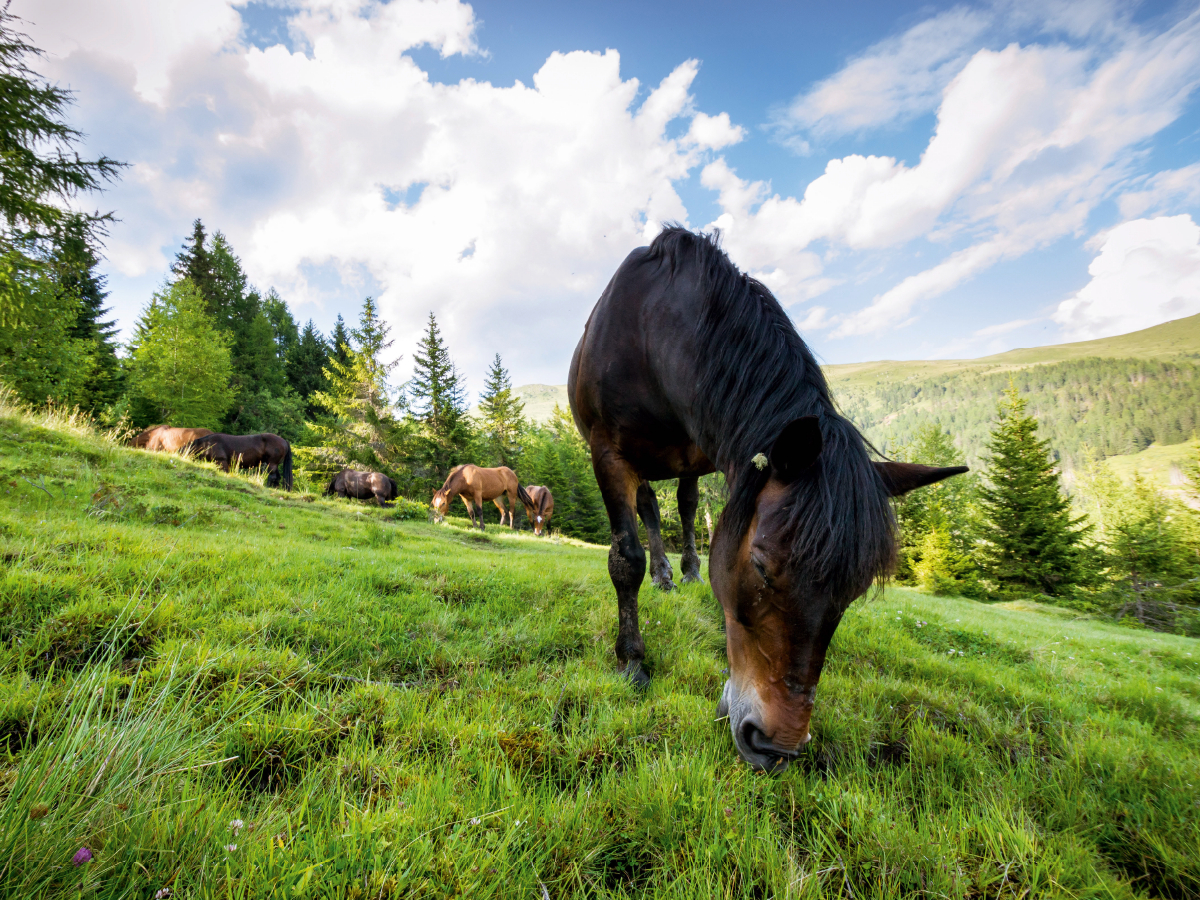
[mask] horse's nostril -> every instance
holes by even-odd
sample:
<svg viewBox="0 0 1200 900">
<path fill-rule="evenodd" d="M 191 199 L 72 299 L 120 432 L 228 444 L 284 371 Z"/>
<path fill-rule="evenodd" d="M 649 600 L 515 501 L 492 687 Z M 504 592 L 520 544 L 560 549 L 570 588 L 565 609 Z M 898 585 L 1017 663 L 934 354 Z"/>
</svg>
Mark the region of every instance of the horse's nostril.
<svg viewBox="0 0 1200 900">
<path fill-rule="evenodd" d="M 754 753 L 762 756 L 773 757 L 780 760 L 789 760 L 797 755 L 796 751 L 779 749 L 756 724 L 750 721 L 745 721 L 742 726 L 741 734 L 744 745 Z"/>
<path fill-rule="evenodd" d="M 744 744 L 753 751 L 760 754 L 775 754 L 774 749 L 764 733 L 752 722 L 746 721 L 742 727 L 742 736 Z"/>
</svg>

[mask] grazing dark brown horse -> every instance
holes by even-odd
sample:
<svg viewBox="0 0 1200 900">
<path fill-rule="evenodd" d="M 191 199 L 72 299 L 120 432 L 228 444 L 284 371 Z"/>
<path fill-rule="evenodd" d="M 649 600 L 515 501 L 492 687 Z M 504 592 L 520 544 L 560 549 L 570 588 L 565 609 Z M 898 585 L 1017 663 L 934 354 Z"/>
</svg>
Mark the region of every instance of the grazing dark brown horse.
<svg viewBox="0 0 1200 900">
<path fill-rule="evenodd" d="M 509 528 L 513 527 L 513 514 L 518 498 L 525 505 L 532 505 L 524 489 L 519 484 L 515 473 L 509 467 L 483 468 L 468 463 L 452 469 L 442 487 L 434 493 L 431 504 L 438 517 L 446 515 L 453 496 L 460 496 L 467 508 L 471 523 L 483 530 L 482 503 L 487 500 L 492 500 L 500 512 L 501 526 L 505 521 L 506 512 Z M 507 511 L 501 500 L 502 495 L 508 497 Z M 475 514 L 478 506 L 478 520 Z"/>
<path fill-rule="evenodd" d="M 267 487 L 277 487 L 281 482 L 289 492 L 293 487 L 292 454 L 289 442 L 277 435 L 271 433 L 237 436 L 219 433 L 214 433 L 193 441 L 186 448 L 194 458 L 215 462 L 227 473 L 233 466 L 244 468 L 266 467 L 268 472 L 266 483 Z"/>
<path fill-rule="evenodd" d="M 187 428 L 159 425 L 148 429 L 142 432 L 133 439 L 132 447 L 163 452 L 176 452 L 192 441 L 214 433 L 212 430 L 203 428 Z"/>
<path fill-rule="evenodd" d="M 832 636 L 847 606 L 893 569 L 897 528 L 888 498 L 967 470 L 871 460 L 864 437 L 836 410 L 820 367 L 767 287 L 738 271 L 711 237 L 668 226 L 650 245 L 633 251 L 618 269 L 593 310 L 571 364 L 568 389 L 574 418 L 589 447 L 613 534 L 608 565 L 620 608 L 616 654 L 634 683 L 646 683 L 645 646 L 638 625 L 638 593 L 647 565 L 636 527 L 639 514 L 648 529 L 653 577 L 662 587 L 671 587 L 671 568 L 662 549 L 657 501 L 647 481 L 679 477 L 678 499 L 685 544 L 681 565 L 685 581 L 700 580 L 694 525 L 699 476 L 721 470 L 730 495 L 711 542 L 709 576 L 725 615 L 729 672 L 717 713 L 728 718 L 737 751 L 752 767 L 780 772 L 810 738 L 809 725 L 817 684 Z"/>
<path fill-rule="evenodd" d="M 364 472 L 350 469 L 344 469 L 333 477 L 325 492 L 326 496 L 335 493 L 340 496 L 363 500 L 374 499 L 381 508 L 389 505 L 386 501 L 395 499 L 398 495 L 398 489 L 395 481 L 383 474 L 371 471 Z"/>
<path fill-rule="evenodd" d="M 554 501 L 550 490 L 543 486 L 532 485 L 524 488 L 531 502 L 525 504 L 526 513 L 536 536 L 549 531 L 549 524 L 554 508 Z"/>
</svg>

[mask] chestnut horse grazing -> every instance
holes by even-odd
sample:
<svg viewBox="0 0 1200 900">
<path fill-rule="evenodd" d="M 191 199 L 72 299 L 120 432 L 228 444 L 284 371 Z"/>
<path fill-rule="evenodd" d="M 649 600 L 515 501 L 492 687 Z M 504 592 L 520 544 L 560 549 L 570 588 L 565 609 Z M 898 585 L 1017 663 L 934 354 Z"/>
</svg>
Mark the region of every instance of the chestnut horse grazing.
<svg viewBox="0 0 1200 900">
<path fill-rule="evenodd" d="M 849 604 L 892 570 L 896 553 L 896 526 L 889 498 L 967 470 L 872 460 L 862 434 L 837 411 L 820 368 L 783 309 L 764 285 L 738 271 L 712 237 L 667 226 L 649 246 L 634 250 L 617 270 L 592 312 L 571 362 L 568 389 L 574 419 L 591 450 L 593 465 L 611 524 L 609 570 L 617 595 L 620 622 L 615 654 L 635 684 L 647 682 L 637 600 L 647 563 L 636 525 L 639 514 L 649 534 L 652 572 L 663 588 L 671 586 L 671 568 L 662 549 L 657 502 L 648 481 L 679 477 L 678 500 L 685 544 L 681 565 L 685 582 L 700 579 L 694 525 L 700 476 L 720 469 L 730 492 L 710 547 L 709 577 L 725 616 L 729 673 L 716 714 L 728 717 L 737 753 L 756 769 L 782 771 L 807 740 L 816 687 L 831 638 Z"/>
<path fill-rule="evenodd" d="M 482 505 L 485 500 L 492 500 L 500 511 L 502 526 L 507 512 L 509 528 L 513 527 L 513 514 L 518 499 L 528 507 L 533 503 L 518 482 L 515 473 L 509 467 L 483 468 L 468 463 L 452 469 L 442 487 L 434 493 L 431 505 L 438 516 L 445 516 L 453 496 L 460 496 L 467 508 L 471 523 L 483 530 Z M 507 511 L 500 498 L 506 495 L 508 499 Z M 475 509 L 479 507 L 478 522 Z"/>
<path fill-rule="evenodd" d="M 550 490 L 543 486 L 531 485 L 524 489 L 532 502 L 525 504 L 526 513 L 535 534 L 540 536 L 544 532 L 548 533 L 550 519 L 553 513 L 554 501 Z"/>
<path fill-rule="evenodd" d="M 289 492 L 293 487 L 292 454 L 289 442 L 277 435 L 271 433 L 237 436 L 219 433 L 213 433 L 190 442 L 186 448 L 194 458 L 215 462 L 227 473 L 232 466 L 243 468 L 267 467 L 268 473 L 266 483 L 267 487 L 277 487 L 281 482 Z"/>
<path fill-rule="evenodd" d="M 192 441 L 214 433 L 212 430 L 203 428 L 185 428 L 160 425 L 146 430 L 142 432 L 134 438 L 132 446 L 153 451 L 176 452 Z"/>
<path fill-rule="evenodd" d="M 387 501 L 395 499 L 398 495 L 398 489 L 395 481 L 383 474 L 371 471 L 365 472 L 349 469 L 344 469 L 333 477 L 324 494 L 328 495 L 336 493 L 340 496 L 365 500 L 374 499 L 380 507 L 388 507 Z"/>
</svg>

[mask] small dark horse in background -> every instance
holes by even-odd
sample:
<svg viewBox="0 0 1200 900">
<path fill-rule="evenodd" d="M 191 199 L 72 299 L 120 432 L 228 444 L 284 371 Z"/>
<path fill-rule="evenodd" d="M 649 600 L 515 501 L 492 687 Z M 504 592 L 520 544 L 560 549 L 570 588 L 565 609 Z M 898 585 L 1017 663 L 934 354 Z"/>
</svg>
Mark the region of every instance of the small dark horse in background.
<svg viewBox="0 0 1200 900">
<path fill-rule="evenodd" d="M 504 525 L 506 513 L 509 527 L 514 527 L 513 516 L 518 498 L 526 507 L 533 504 L 519 483 L 515 474 L 509 467 L 482 468 L 469 463 L 451 469 L 442 487 L 434 493 L 431 504 L 436 515 L 444 517 L 454 496 L 460 496 L 467 508 L 471 523 L 483 530 L 482 503 L 487 500 L 492 500 L 500 512 L 500 525 Z M 501 502 L 501 496 L 508 496 L 508 510 Z M 475 514 L 478 506 L 478 520 Z"/>
<path fill-rule="evenodd" d="M 549 532 L 549 524 L 554 508 L 554 501 L 551 492 L 547 487 L 535 485 L 526 486 L 525 490 L 531 502 L 525 504 L 526 513 L 535 534 L 539 536 Z"/>
<path fill-rule="evenodd" d="M 325 492 L 326 495 L 336 494 L 340 496 L 363 500 L 374 499 L 381 508 L 390 506 L 386 501 L 393 500 L 398 496 L 398 489 L 395 481 L 381 473 L 370 471 L 365 472 L 349 469 L 344 469 L 332 478 Z"/>
<path fill-rule="evenodd" d="M 281 482 L 288 492 L 293 487 L 292 454 L 289 442 L 277 435 L 269 433 L 239 436 L 218 433 L 214 433 L 193 441 L 184 448 L 195 458 L 214 462 L 228 473 L 232 467 L 249 468 L 265 466 L 268 472 L 266 483 L 267 487 L 277 487 Z"/>
<path fill-rule="evenodd" d="M 849 604 L 892 571 L 896 554 L 896 525 L 889 498 L 967 470 L 963 467 L 941 468 L 872 460 L 862 435 L 835 407 L 822 372 L 786 313 L 764 285 L 738 271 L 712 237 L 669 226 L 648 246 L 633 251 L 618 269 L 593 310 L 571 364 L 568 387 L 573 416 L 591 451 L 594 469 L 611 524 L 609 571 L 618 597 L 619 621 L 616 655 L 636 684 L 648 681 L 638 620 L 638 591 L 647 566 L 636 523 L 639 514 L 648 531 L 654 581 L 666 589 L 674 585 L 660 535 L 658 504 L 648 482 L 679 477 L 678 500 L 685 544 L 681 564 L 684 582 L 700 580 L 694 528 L 699 477 L 719 469 L 725 476 L 730 496 L 711 541 L 709 576 L 725 614 L 729 675 L 717 712 L 728 719 L 738 753 L 754 768 L 781 771 L 808 740 L 815 691 L 832 635 Z"/>
</svg>

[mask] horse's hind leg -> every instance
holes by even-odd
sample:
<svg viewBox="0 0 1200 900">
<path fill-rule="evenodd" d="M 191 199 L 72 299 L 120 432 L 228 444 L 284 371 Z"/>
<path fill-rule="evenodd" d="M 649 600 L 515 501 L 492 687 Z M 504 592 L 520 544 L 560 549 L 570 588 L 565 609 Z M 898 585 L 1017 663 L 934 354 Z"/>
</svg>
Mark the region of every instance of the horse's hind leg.
<svg viewBox="0 0 1200 900">
<path fill-rule="evenodd" d="M 597 432 L 592 432 L 593 466 L 610 521 L 611 543 L 608 559 L 609 573 L 617 595 L 619 619 L 615 652 L 628 677 L 638 686 L 648 685 L 649 677 L 644 668 L 645 645 L 640 633 L 638 617 L 638 593 L 645 574 L 645 554 L 638 537 L 636 506 L 639 479 L 630 466 L 597 440 Z"/>
<path fill-rule="evenodd" d="M 669 591 L 675 588 L 672 567 L 667 557 L 660 530 L 660 516 L 656 496 L 648 481 L 642 481 L 637 490 L 637 511 L 646 527 L 648 536 L 651 561 L 651 577 L 654 585 L 665 591 Z"/>
<path fill-rule="evenodd" d="M 698 476 L 680 476 L 677 494 L 678 507 L 682 525 L 684 547 L 681 561 L 682 583 L 703 582 L 700 572 L 700 561 L 695 544 L 695 517 L 698 505 Z"/>
<path fill-rule="evenodd" d="M 277 487 L 280 482 L 280 477 L 277 464 L 268 464 L 267 471 L 266 486 L 272 488 Z"/>
<path fill-rule="evenodd" d="M 500 517 L 500 525 L 503 526 L 505 524 L 506 514 L 511 515 L 505 508 L 502 502 L 503 495 L 499 495 L 492 501 L 499 511 Z M 510 528 L 511 526 L 511 520 L 510 522 Z"/>
</svg>

